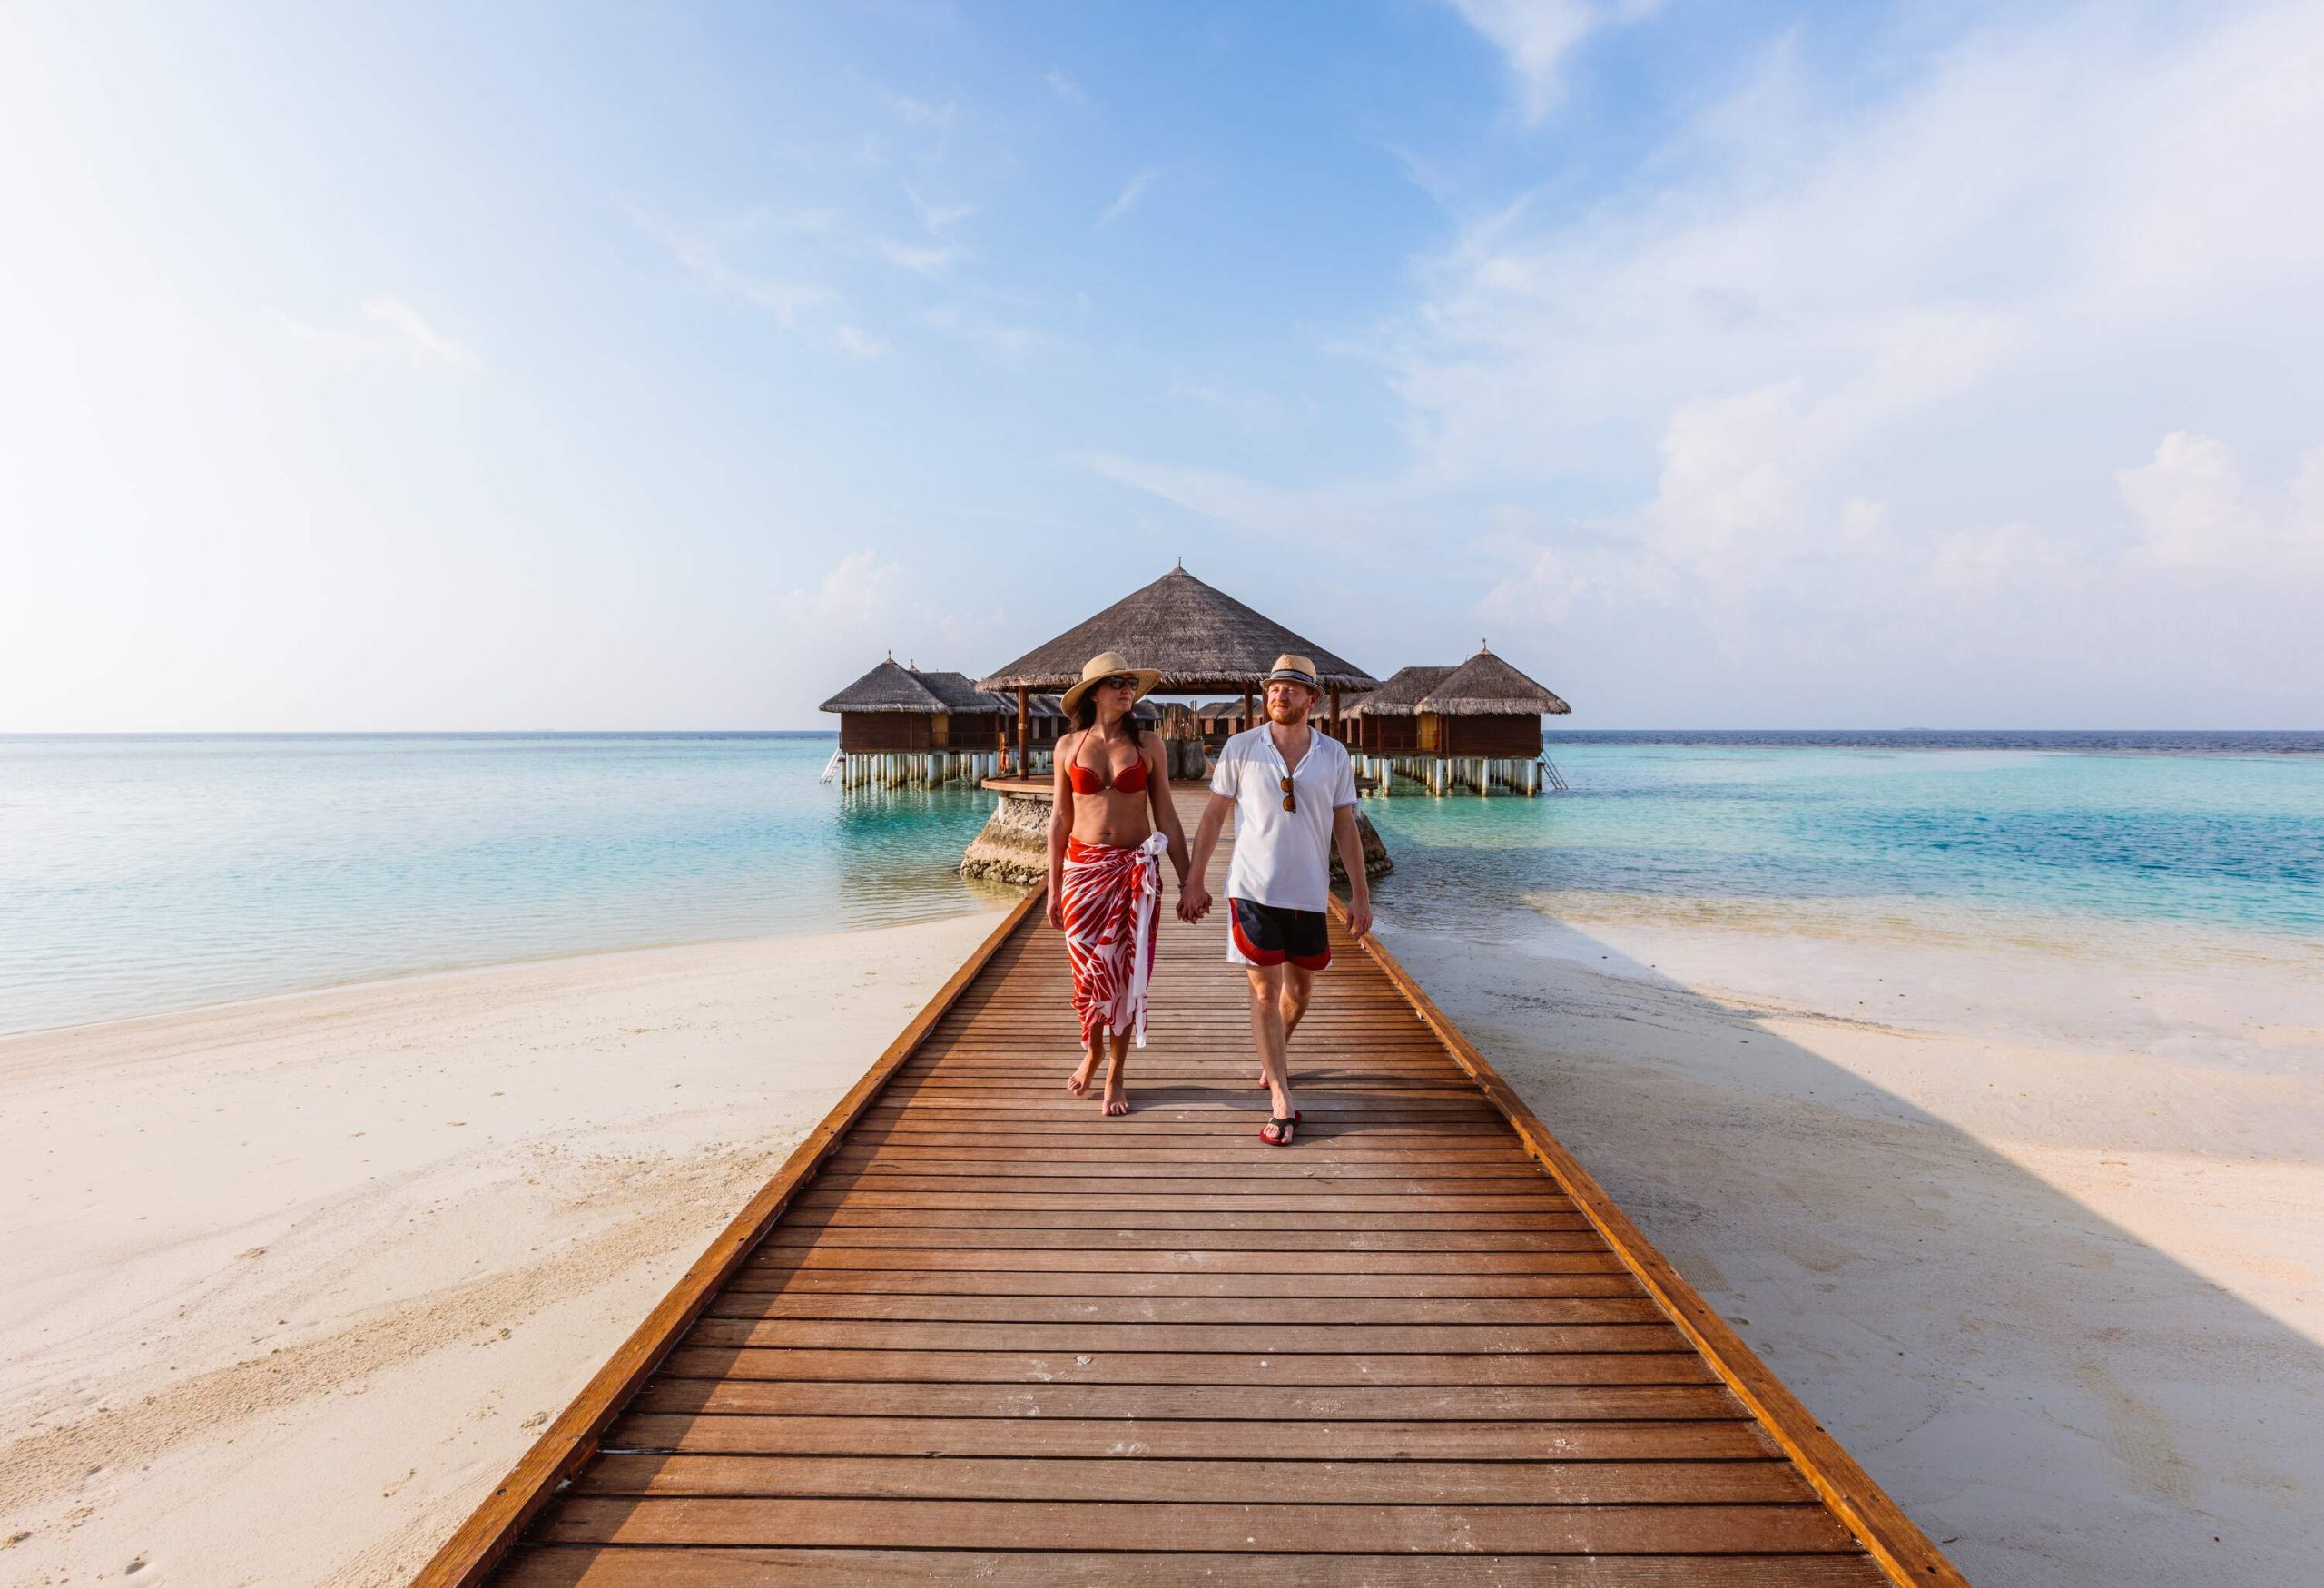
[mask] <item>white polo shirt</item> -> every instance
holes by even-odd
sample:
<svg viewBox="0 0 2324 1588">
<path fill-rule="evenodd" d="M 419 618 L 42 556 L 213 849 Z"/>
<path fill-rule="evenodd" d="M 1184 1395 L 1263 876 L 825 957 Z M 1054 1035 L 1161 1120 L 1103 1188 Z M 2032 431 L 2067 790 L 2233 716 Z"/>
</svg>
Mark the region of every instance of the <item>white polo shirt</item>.
<svg viewBox="0 0 2324 1588">
<path fill-rule="evenodd" d="M 1310 747 L 1295 771 L 1288 772 L 1266 725 L 1231 736 L 1225 745 L 1210 784 L 1213 793 L 1236 801 L 1235 843 L 1226 883 L 1226 896 L 1272 906 L 1322 912 L 1327 908 L 1330 848 L 1334 809 L 1358 802 L 1351 759 L 1344 745 L 1310 726 Z M 1284 811 L 1282 778 L 1293 777 L 1295 811 Z"/>
</svg>

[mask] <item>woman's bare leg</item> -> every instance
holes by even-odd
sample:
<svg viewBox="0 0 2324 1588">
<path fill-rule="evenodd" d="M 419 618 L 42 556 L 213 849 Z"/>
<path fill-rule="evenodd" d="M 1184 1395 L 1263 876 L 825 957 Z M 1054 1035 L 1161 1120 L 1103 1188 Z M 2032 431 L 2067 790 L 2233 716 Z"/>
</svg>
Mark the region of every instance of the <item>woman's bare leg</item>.
<svg viewBox="0 0 2324 1588">
<path fill-rule="evenodd" d="M 1111 1057 L 1104 1091 L 1103 1112 L 1108 1116 L 1126 1115 L 1129 1110 L 1126 1088 L 1126 1063 L 1133 1038 L 1130 1032 L 1113 1033 Z"/>
<path fill-rule="evenodd" d="M 1093 1035 L 1085 1045 L 1085 1052 L 1082 1060 L 1066 1084 L 1066 1089 L 1069 1096 L 1078 1098 L 1085 1095 L 1090 1084 L 1099 1060 L 1103 1040 L 1102 1035 Z"/>
</svg>

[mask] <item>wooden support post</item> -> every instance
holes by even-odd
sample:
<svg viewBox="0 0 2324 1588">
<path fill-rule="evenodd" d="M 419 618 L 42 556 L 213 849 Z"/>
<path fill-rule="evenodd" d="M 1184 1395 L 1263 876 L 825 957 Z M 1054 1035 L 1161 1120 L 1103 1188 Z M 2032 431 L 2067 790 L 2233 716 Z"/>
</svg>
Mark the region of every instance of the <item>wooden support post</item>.
<svg viewBox="0 0 2324 1588">
<path fill-rule="evenodd" d="M 1335 683 L 1330 688 L 1330 729 L 1334 739 L 1342 738 L 1341 697 L 1340 688 Z"/>
<path fill-rule="evenodd" d="M 1246 731 L 1256 725 L 1254 715 L 1254 698 L 1252 689 L 1246 685 L 1243 695 L 1242 730 Z"/>
<path fill-rule="evenodd" d="M 1028 756 L 1028 745 L 1029 716 L 1029 692 L 1026 686 L 1020 686 L 1017 690 L 1018 709 L 1016 774 L 1022 777 L 1030 776 Z"/>
</svg>

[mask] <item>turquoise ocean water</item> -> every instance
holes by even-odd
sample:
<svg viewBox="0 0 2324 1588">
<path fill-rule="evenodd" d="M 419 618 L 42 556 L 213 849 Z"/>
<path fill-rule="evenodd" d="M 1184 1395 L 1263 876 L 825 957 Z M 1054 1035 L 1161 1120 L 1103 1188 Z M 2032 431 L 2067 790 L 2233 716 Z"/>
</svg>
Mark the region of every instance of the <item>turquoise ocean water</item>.
<svg viewBox="0 0 2324 1588">
<path fill-rule="evenodd" d="M 992 797 L 975 791 L 850 795 L 817 782 L 831 735 L 639 735 L 0 738 L 0 1031 L 34 1029 L 414 972 L 622 946 L 851 929 L 977 909 L 993 898 L 950 874 Z M 1400 863 L 1379 893 L 1383 909 L 1416 926 L 1481 930 L 1541 894 L 1844 905 L 1863 899 L 2324 940 L 2324 735 L 2109 742 L 2063 751 L 2041 736 L 1886 735 L 1869 745 L 1816 735 L 1701 735 L 1686 744 L 1601 734 L 1552 747 L 1572 792 L 1535 801 L 1402 794 L 1366 804 Z"/>
</svg>

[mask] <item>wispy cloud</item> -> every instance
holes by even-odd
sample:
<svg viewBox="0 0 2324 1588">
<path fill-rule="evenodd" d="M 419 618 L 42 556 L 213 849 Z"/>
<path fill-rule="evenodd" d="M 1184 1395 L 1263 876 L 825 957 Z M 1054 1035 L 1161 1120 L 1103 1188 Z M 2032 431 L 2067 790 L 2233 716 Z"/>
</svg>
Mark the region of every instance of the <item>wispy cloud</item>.
<svg viewBox="0 0 2324 1588">
<path fill-rule="evenodd" d="M 457 370 L 475 368 L 479 361 L 465 345 L 440 330 L 395 294 L 384 293 L 360 301 L 358 311 L 360 326 L 318 327 L 282 312 L 272 318 L 300 344 L 334 363 L 350 368 L 384 360 L 420 370 Z"/>
<path fill-rule="evenodd" d="M 958 116 L 960 106 L 957 99 L 932 102 L 899 93 L 888 93 L 883 98 L 896 119 L 906 126 L 920 129 L 942 130 L 950 128 Z"/>
<path fill-rule="evenodd" d="M 1342 533 L 1340 511 L 1386 544 L 1467 544 L 1497 568 L 1475 586 L 1497 628 L 1556 619 L 1600 661 L 1610 697 L 1678 667 L 1721 670 L 1739 690 L 1807 715 L 1925 710 L 1937 721 L 1979 715 L 1927 679 L 1972 689 L 2033 676 L 2073 715 L 2257 712 L 2311 715 L 2324 661 L 2324 436 L 2281 406 L 2248 401 L 2258 347 L 2311 361 L 2324 355 L 2324 309 L 2302 285 L 2324 271 L 2324 212 L 2284 202 L 2284 152 L 2324 148 L 2324 104 L 2298 86 L 2324 55 L 2324 12 L 2265 5 L 2190 26 L 2152 27 L 2102 8 L 1975 38 L 1882 100 L 1834 107 L 1768 81 L 1797 71 L 1783 51 L 1656 155 L 1651 178 L 1590 211 L 1509 202 L 1413 265 L 1421 290 L 1406 312 L 1342 346 L 1384 369 L 1410 449 L 1374 473 L 1276 484 L 1193 461 L 1102 456 L 1082 460 L 1103 477 L 1219 520 L 1274 534 Z M 2242 460 L 2297 457 L 2272 477 Z"/>
<path fill-rule="evenodd" d="M 1527 123 L 1540 123 L 1561 96 L 1567 60 L 1589 36 L 1607 27 L 1637 21 L 1659 10 L 1663 0 L 1449 0 L 1463 19 L 1502 52 L 1517 87 L 1521 112 Z"/>
<path fill-rule="evenodd" d="M 856 667 L 885 647 L 901 661 L 937 664 L 990 646 L 1006 625 L 1002 613 L 971 615 L 947 607 L 931 596 L 921 575 L 876 549 L 868 547 L 840 558 L 815 584 L 782 592 L 775 602 L 787 644 L 819 669 L 831 667 L 834 656 L 847 658 L 843 665 Z"/>
<path fill-rule="evenodd" d="M 1086 105 L 1088 102 L 1087 93 L 1072 75 L 1059 68 L 1051 68 L 1044 74 L 1044 80 L 1059 100 L 1077 107 Z"/>
<path fill-rule="evenodd" d="M 1200 404 L 1226 416 L 1245 431 L 1256 431 L 1281 427 L 1296 410 L 1314 418 L 1316 406 L 1310 400 L 1296 407 L 1271 392 L 1244 390 L 1180 376 L 1174 379 L 1169 389 L 1172 395 Z"/>
<path fill-rule="evenodd" d="M 916 316 L 918 322 L 948 337 L 1009 361 L 1015 361 L 1039 344 L 1042 340 L 1040 333 L 1026 326 L 999 320 L 990 315 L 950 304 L 940 304 L 924 310 Z"/>
<path fill-rule="evenodd" d="M 1095 219 L 1094 229 L 1106 228 L 1126 216 L 1137 203 L 1160 175 L 1160 172 L 1153 167 L 1139 172 L 1131 178 L 1116 197 Z"/>
<path fill-rule="evenodd" d="M 730 252 L 735 246 L 768 231 L 809 235 L 837 231 L 837 218 L 827 212 L 799 212 L 780 219 L 754 210 L 699 229 L 684 228 L 646 213 L 632 212 L 633 221 L 670 252 L 675 261 L 702 287 L 768 311 L 784 329 L 799 332 L 834 350 L 859 358 L 876 357 L 889 350 L 886 341 L 838 316 L 839 294 L 818 280 L 773 276 L 738 264 Z"/>
</svg>

